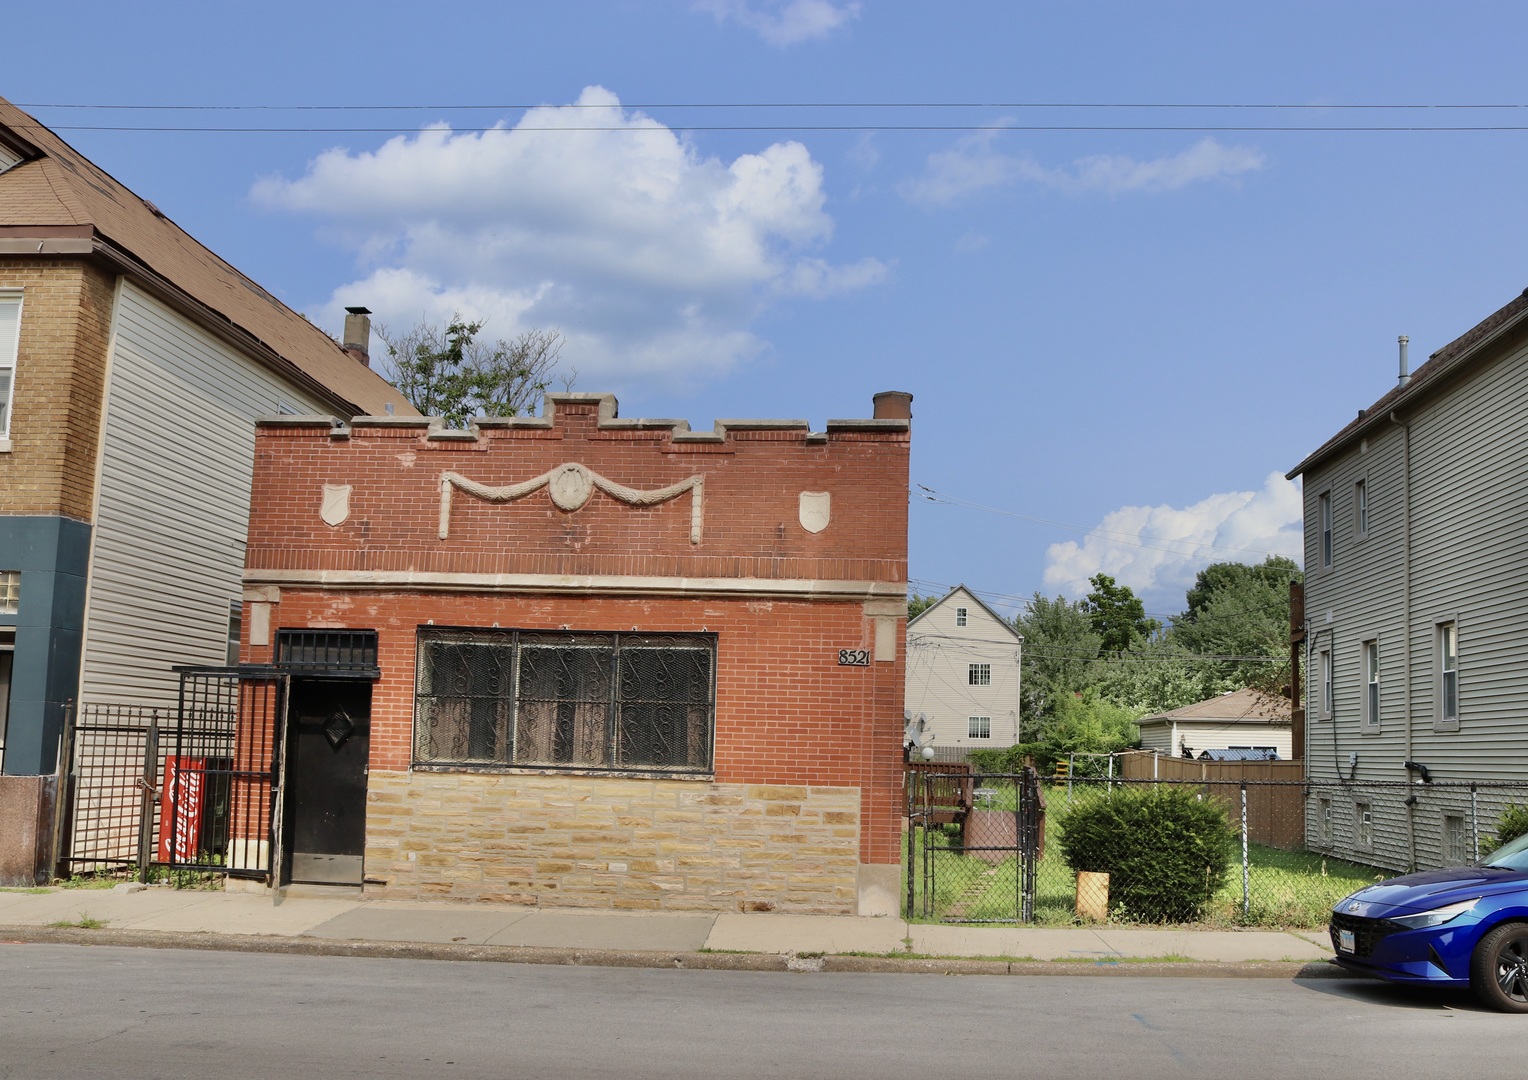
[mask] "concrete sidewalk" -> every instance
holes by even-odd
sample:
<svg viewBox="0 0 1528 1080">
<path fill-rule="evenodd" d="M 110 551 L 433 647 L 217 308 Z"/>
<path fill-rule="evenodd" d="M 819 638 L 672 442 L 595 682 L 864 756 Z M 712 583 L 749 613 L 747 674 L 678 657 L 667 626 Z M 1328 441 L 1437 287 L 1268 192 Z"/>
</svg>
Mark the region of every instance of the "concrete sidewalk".
<svg viewBox="0 0 1528 1080">
<path fill-rule="evenodd" d="M 289 890 L 282 895 L 119 885 L 113 889 L 0 890 L 0 940 L 89 942 L 177 947 L 563 962 L 833 970 L 957 970 L 1028 970 L 1050 965 L 1074 974 L 1092 966 L 1122 971 L 1144 965 L 1151 973 L 1316 975 L 1332 953 L 1324 932 L 1188 930 L 1106 926 L 1062 928 L 996 927 L 909 924 L 900 919 L 769 914 L 639 913 L 503 907 L 478 904 L 367 899 L 356 893 Z"/>
</svg>

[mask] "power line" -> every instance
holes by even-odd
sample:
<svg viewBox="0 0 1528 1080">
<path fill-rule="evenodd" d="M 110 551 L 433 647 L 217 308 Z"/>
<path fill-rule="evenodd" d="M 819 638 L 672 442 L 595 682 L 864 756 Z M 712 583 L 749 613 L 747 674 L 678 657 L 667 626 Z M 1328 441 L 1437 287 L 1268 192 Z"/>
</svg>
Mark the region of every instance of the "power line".
<svg viewBox="0 0 1528 1080">
<path fill-rule="evenodd" d="M 851 133 L 928 132 L 973 133 L 1177 133 L 1206 134 L 1289 133 L 1528 133 L 1528 125 L 1276 125 L 1008 124 L 662 124 L 652 126 L 613 125 L 481 126 L 451 127 L 451 134 L 484 134 L 497 131 L 507 135 L 542 133 L 590 133 L 601 132 L 635 134 L 690 133 L 769 133 L 792 132 Z M 63 124 L 51 126 L 52 131 L 204 134 L 412 134 L 421 130 L 415 126 L 264 126 Z M 43 125 L 17 124 L 17 131 L 36 130 Z"/>
<path fill-rule="evenodd" d="M 1495 102 L 1460 103 L 1396 102 L 1343 103 L 1285 102 L 954 102 L 921 101 L 891 102 L 868 101 L 858 102 L 712 102 L 681 101 L 645 103 L 571 103 L 556 105 L 545 103 L 369 104 L 141 104 L 69 102 L 14 103 L 22 109 L 37 108 L 132 111 L 471 111 L 522 111 L 536 108 L 585 109 L 621 108 L 627 110 L 664 109 L 941 109 L 1084 110 L 1124 109 L 1133 110 L 1216 110 L 1340 112 L 1345 111 L 1528 110 L 1528 103 Z"/>
</svg>

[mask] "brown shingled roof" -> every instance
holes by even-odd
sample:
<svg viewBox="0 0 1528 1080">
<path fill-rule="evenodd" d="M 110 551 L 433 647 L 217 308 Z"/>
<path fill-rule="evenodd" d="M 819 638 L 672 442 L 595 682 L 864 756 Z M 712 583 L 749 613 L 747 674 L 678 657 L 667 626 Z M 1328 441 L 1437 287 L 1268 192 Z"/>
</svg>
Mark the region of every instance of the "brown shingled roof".
<svg viewBox="0 0 1528 1080">
<path fill-rule="evenodd" d="M 1142 724 L 1173 719 L 1211 721 L 1260 723 L 1289 723 L 1291 718 L 1291 702 L 1287 697 L 1249 689 L 1241 689 L 1188 705 L 1178 709 L 1143 717 L 1137 723 Z"/>
<path fill-rule="evenodd" d="M 1523 293 L 1496 311 L 1465 333 L 1431 355 L 1411 376 L 1410 382 L 1404 386 L 1396 385 L 1288 473 L 1286 477 L 1291 479 L 1306 472 L 1377 426 L 1388 425 L 1391 412 L 1411 407 L 1432 394 L 1446 381 L 1446 376 L 1467 366 L 1484 355 L 1478 348 L 1499 334 L 1528 317 L 1528 288 Z"/>
<path fill-rule="evenodd" d="M 194 239 L 147 202 L 126 188 L 25 112 L 0 97 L 0 125 L 40 154 L 0 174 L 0 236 L 41 238 L 67 236 L 94 239 L 96 252 L 112 258 L 162 293 L 168 288 L 171 300 L 212 327 L 229 329 L 269 365 L 331 400 L 331 407 L 344 413 L 382 414 L 390 404 L 398 415 L 417 415 L 417 411 L 375 372 L 348 356 L 338 343 Z"/>
</svg>

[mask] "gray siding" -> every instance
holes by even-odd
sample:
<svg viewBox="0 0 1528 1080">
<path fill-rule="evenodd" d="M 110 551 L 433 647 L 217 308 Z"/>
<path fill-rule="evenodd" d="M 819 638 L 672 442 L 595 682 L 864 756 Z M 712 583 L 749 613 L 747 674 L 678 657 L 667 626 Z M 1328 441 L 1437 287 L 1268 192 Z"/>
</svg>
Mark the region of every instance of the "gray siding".
<svg viewBox="0 0 1528 1080">
<path fill-rule="evenodd" d="M 81 700 L 174 705 L 177 687 L 174 665 L 225 663 L 229 603 L 240 598 L 253 460 L 253 419 L 282 409 L 318 413 L 322 407 L 126 282 L 117 299 L 86 630 Z"/>
<path fill-rule="evenodd" d="M 1528 350 L 1518 349 L 1431 398 L 1406 417 L 1411 429 L 1411 619 L 1405 624 L 1403 432 L 1395 425 L 1304 476 L 1306 535 L 1306 613 L 1310 623 L 1307 699 L 1311 709 L 1305 750 L 1312 780 L 1396 781 L 1408 779 L 1403 760 L 1423 762 L 1437 781 L 1528 780 L 1528 557 L 1528 446 L 1523 419 L 1528 413 Z M 1456 618 L 1459 627 L 1459 730 L 1435 731 L 1435 626 Z M 1396 806 L 1376 806 L 1376 847 L 1361 860 L 1399 868 L 1411 864 L 1405 811 L 1396 798 Z M 1362 642 L 1373 637 L 1381 644 L 1381 703 L 1379 731 L 1363 731 Z M 1441 858 L 1441 799 L 1424 798 L 1411 812 L 1419 865 Z M 1333 567 L 1321 568 L 1317 500 L 1330 490 L 1335 524 Z M 1320 719 L 1319 649 L 1334 649 L 1335 720 Z M 1368 480 L 1370 533 L 1359 540 L 1353 530 L 1353 484 L 1361 475 Z M 1351 814 L 1351 797 L 1336 819 Z"/>
</svg>

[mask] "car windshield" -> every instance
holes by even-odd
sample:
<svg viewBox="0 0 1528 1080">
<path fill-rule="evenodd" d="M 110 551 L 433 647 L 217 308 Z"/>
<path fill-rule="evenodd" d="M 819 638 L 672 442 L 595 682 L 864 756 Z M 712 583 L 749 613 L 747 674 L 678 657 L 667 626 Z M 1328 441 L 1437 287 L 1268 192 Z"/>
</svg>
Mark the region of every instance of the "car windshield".
<svg viewBox="0 0 1528 1080">
<path fill-rule="evenodd" d="M 1481 865 L 1512 870 L 1528 870 L 1528 833 L 1506 843 L 1482 860 Z"/>
</svg>

